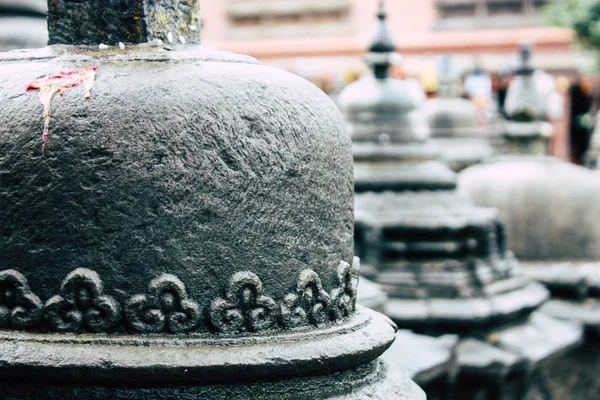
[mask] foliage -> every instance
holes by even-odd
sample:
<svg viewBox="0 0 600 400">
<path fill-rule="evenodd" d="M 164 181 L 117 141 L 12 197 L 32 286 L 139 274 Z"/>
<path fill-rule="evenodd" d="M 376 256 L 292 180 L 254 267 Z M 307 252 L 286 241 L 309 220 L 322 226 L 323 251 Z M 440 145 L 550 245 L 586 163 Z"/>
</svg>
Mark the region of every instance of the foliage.
<svg viewBox="0 0 600 400">
<path fill-rule="evenodd" d="M 583 46 L 593 49 L 600 49 L 600 0 L 550 0 L 548 5 L 543 10 L 543 15 L 548 23 L 555 26 L 567 27 L 574 30 Z"/>
</svg>

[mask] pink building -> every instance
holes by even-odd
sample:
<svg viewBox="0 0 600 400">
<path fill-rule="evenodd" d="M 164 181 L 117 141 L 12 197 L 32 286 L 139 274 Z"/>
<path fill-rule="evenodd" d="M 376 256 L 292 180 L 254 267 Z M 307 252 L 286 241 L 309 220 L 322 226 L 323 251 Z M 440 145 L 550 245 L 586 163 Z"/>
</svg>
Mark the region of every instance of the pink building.
<svg viewBox="0 0 600 400">
<path fill-rule="evenodd" d="M 340 74 L 349 70 L 363 69 L 362 58 L 374 28 L 378 0 L 221 0 L 203 2 L 204 26 L 204 45 L 252 55 L 266 63 L 280 66 L 306 76 L 322 74 Z M 573 35 L 569 30 L 543 26 L 535 14 L 544 1 L 538 0 L 386 0 L 389 19 L 400 53 L 407 55 L 405 67 L 409 73 L 416 74 L 432 61 L 432 55 L 452 53 L 465 70 L 471 67 L 477 56 L 488 70 L 501 70 L 508 66 L 519 42 L 526 40 L 533 42 L 537 50 L 536 64 L 542 68 L 555 72 L 574 71 L 582 61 L 571 50 Z"/>
</svg>

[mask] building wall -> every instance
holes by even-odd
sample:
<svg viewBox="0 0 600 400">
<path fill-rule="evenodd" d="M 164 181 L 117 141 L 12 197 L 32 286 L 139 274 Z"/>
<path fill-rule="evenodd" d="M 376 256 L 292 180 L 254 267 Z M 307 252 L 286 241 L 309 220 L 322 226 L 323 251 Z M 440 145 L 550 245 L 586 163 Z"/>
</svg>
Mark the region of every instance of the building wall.
<svg viewBox="0 0 600 400">
<path fill-rule="evenodd" d="M 231 20 L 231 11 L 251 5 L 263 10 L 262 14 L 268 14 L 269 10 L 279 5 L 293 3 L 301 9 L 303 4 L 310 10 L 312 2 L 328 3 L 322 0 L 222 0 L 203 2 L 203 14 L 205 22 L 203 43 L 208 46 L 251 55 L 267 63 L 294 70 L 304 75 L 335 73 L 342 73 L 346 70 L 362 68 L 362 56 L 366 50 L 376 22 L 378 0 L 335 0 L 347 4 L 349 10 L 344 21 L 336 25 L 308 17 L 300 21 L 291 19 L 285 24 L 285 18 L 276 23 L 270 23 L 268 16 L 260 25 L 260 29 L 241 29 Z M 406 67 L 409 72 L 417 72 L 436 55 L 447 53 L 458 54 L 457 59 L 468 67 L 477 56 L 489 70 L 502 70 L 507 64 L 507 55 L 515 52 L 516 45 L 525 40 L 533 42 L 536 46 L 538 54 L 537 62 L 540 67 L 557 72 L 575 70 L 582 61 L 571 50 L 573 35 L 570 30 L 536 25 L 532 16 L 501 15 L 490 18 L 484 16 L 456 18 L 450 20 L 438 18 L 439 4 L 456 2 L 456 0 L 387 0 L 388 19 L 400 52 L 406 56 Z M 537 0 L 507 0 L 507 4 L 517 1 L 532 3 Z M 470 0 L 475 3 L 489 0 Z"/>
</svg>

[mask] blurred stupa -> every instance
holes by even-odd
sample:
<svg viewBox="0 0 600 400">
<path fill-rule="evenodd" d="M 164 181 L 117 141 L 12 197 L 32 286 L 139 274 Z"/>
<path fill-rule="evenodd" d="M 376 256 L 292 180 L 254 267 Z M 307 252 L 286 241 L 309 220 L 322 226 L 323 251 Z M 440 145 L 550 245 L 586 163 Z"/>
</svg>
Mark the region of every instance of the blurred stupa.
<svg viewBox="0 0 600 400">
<path fill-rule="evenodd" d="M 347 87 L 338 100 L 352 132 L 355 165 L 356 213 L 355 252 L 363 259 L 363 273 L 379 284 L 390 296 L 383 311 L 402 328 L 436 337 L 448 333 L 456 333 L 463 337 L 457 348 L 457 374 L 454 389 L 456 398 L 465 399 L 499 398 L 526 399 L 543 391 L 543 381 L 536 373 L 553 357 L 579 343 L 582 331 L 571 324 L 560 322 L 535 312 L 548 297 L 547 289 L 527 278 L 522 267 L 506 247 L 504 228 L 496 209 L 476 207 L 468 197 L 456 192 L 456 175 L 447 167 L 435 160 L 436 152 L 429 140 L 429 129 L 423 108 L 425 96 L 418 86 L 409 81 L 390 79 L 387 73 L 394 46 L 385 24 L 385 14 L 380 12 L 380 26 L 367 59 L 374 73 Z M 422 385 L 431 398 L 447 398 L 450 392 L 444 379 Z M 421 352 L 426 353 L 434 343 L 421 342 Z M 392 350 L 386 357 L 402 354 Z M 416 340 L 412 352 L 419 351 Z"/>
<path fill-rule="evenodd" d="M 440 74 L 441 82 L 437 98 L 429 99 L 425 104 L 425 109 L 427 113 L 431 130 L 432 141 L 437 147 L 440 153 L 439 159 L 450 166 L 453 170 L 458 171 L 492 156 L 494 151 L 485 135 L 485 130 L 478 125 L 478 118 L 477 111 L 473 102 L 461 97 L 459 76 L 452 69 L 450 56 L 442 56 Z"/>
<path fill-rule="evenodd" d="M 600 304 L 595 298 L 600 292 L 600 228 L 592 216 L 600 213 L 600 174 L 544 154 L 547 140 L 552 130 L 547 120 L 548 113 L 545 92 L 536 82 L 531 62 L 532 48 L 527 45 L 521 48 L 522 62 L 516 79 L 510 87 L 506 113 L 514 119 L 507 124 L 507 139 L 511 144 L 512 154 L 497 157 L 482 165 L 472 167 L 461 173 L 460 188 L 469 193 L 478 205 L 496 207 L 502 211 L 505 218 L 509 245 L 520 259 L 529 265 L 532 276 L 543 283 L 553 292 L 554 298 L 543 309 L 551 315 L 582 323 L 592 332 L 600 329 Z"/>
</svg>

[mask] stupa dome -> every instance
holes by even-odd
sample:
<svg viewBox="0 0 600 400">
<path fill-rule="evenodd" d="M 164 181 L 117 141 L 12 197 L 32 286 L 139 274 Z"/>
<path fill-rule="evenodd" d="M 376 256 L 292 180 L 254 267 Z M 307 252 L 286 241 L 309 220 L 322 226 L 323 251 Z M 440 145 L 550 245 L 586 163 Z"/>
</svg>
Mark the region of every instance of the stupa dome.
<svg viewBox="0 0 600 400">
<path fill-rule="evenodd" d="M 370 47 L 370 52 L 366 58 L 367 63 L 371 65 L 373 70 L 365 73 L 361 79 L 349 85 L 343 90 L 338 99 L 339 106 L 343 111 L 350 128 L 353 142 L 370 142 L 374 141 L 391 142 L 425 142 L 429 137 L 429 129 L 426 116 L 422 107 L 426 99 L 424 92 L 417 81 L 413 79 L 402 80 L 389 78 L 389 68 L 394 57 L 395 44 L 385 22 L 386 14 L 383 8 L 379 15 L 379 27 Z"/>
</svg>

